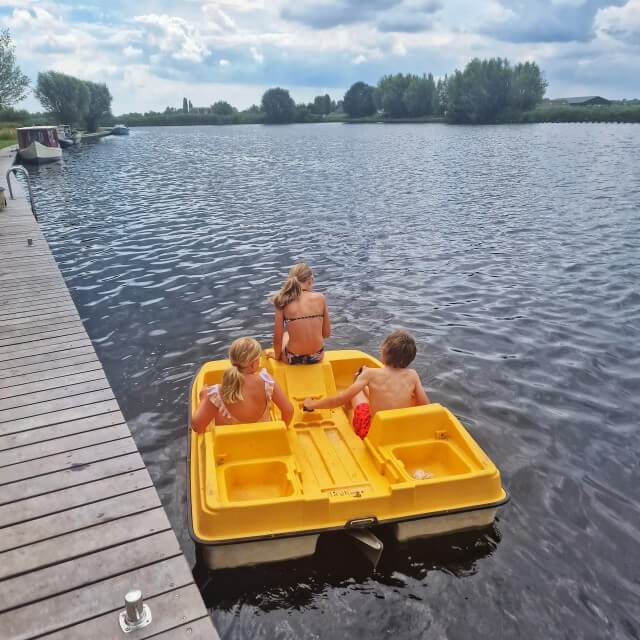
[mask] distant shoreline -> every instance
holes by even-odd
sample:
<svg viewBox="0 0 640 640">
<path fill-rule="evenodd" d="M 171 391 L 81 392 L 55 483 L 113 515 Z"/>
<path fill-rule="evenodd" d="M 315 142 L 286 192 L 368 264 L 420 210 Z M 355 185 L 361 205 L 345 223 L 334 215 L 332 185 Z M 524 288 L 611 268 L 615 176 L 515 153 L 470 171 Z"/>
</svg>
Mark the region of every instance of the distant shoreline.
<svg viewBox="0 0 640 640">
<path fill-rule="evenodd" d="M 544 103 L 532 110 L 520 113 L 506 114 L 496 122 L 476 124 L 522 124 L 545 123 L 640 123 L 640 103 L 627 104 L 619 103 L 602 106 L 573 106 Z M 186 126 L 207 125 L 220 126 L 236 124 L 265 124 L 262 113 L 250 118 L 245 113 L 229 116 L 217 116 L 213 114 L 154 114 L 147 116 L 118 116 L 116 120 L 125 122 L 129 127 L 150 126 Z M 356 124 L 448 124 L 446 117 L 436 116 L 426 116 L 410 118 L 389 118 L 379 114 L 361 118 L 351 118 L 344 114 L 332 113 L 325 117 L 316 117 L 298 121 L 290 124 L 320 124 L 333 123 Z M 468 127 L 476 123 L 466 123 Z"/>
</svg>

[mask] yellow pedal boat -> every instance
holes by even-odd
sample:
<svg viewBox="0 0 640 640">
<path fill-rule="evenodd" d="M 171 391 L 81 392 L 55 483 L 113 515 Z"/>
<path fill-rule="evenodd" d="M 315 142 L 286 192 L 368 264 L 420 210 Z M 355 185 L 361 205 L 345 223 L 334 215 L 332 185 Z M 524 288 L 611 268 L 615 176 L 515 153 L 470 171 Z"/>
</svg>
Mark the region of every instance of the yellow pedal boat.
<svg viewBox="0 0 640 640">
<path fill-rule="evenodd" d="M 189 530 L 207 567 L 215 570 L 312 556 L 321 533 L 341 530 L 350 533 L 378 558 L 383 547 L 376 545 L 375 528 L 387 525 L 399 541 L 487 526 L 493 522 L 497 508 L 508 501 L 498 470 L 453 414 L 439 404 L 376 413 L 368 436 L 362 441 L 351 428 L 349 412 L 342 408 L 303 412 L 299 406 L 305 397 L 319 398 L 331 395 L 350 385 L 359 366 L 382 367 L 377 359 L 357 350 L 326 351 L 323 363 L 293 366 L 267 359 L 264 364 L 294 404 L 295 414 L 288 428 L 273 407 L 272 422 L 211 426 L 202 435 L 189 430 L 188 463 Z M 207 362 L 196 375 L 190 391 L 190 416 L 202 386 L 220 383 L 229 360 Z"/>
</svg>

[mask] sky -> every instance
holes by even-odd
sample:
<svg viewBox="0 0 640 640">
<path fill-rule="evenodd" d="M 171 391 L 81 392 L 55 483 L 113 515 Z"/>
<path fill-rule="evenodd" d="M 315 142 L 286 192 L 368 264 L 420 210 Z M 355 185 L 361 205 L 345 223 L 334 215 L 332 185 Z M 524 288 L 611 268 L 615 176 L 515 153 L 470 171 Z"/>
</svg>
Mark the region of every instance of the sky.
<svg viewBox="0 0 640 640">
<path fill-rule="evenodd" d="M 384 73 L 407 72 L 441 76 L 463 66 L 473 57 L 506 57 L 513 62 L 536 60 L 549 83 L 547 97 L 599 95 L 609 98 L 640 98 L 640 0 L 347 0 L 181 0 L 177 2 L 141 0 L 98 2 L 90 0 L 0 0 L 0 26 L 9 28 L 15 43 L 18 65 L 35 82 L 38 72 L 51 69 L 108 85 L 113 95 L 113 113 L 161 111 L 167 106 L 181 107 L 185 95 L 196 106 L 206 106 L 223 99 L 242 109 L 259 102 L 263 91 L 272 86 L 284 86 L 299 103 L 326 91 L 338 100 L 353 82 L 360 80 L 375 84 Z M 19 107 L 40 111 L 38 102 L 32 94 Z"/>
</svg>

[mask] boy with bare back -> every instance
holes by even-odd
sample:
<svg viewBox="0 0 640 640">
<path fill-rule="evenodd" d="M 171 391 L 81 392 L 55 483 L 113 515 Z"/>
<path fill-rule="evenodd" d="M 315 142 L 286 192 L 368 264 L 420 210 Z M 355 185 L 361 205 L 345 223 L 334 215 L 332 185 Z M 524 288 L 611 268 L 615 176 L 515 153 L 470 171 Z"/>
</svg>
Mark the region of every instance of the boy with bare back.
<svg viewBox="0 0 640 640">
<path fill-rule="evenodd" d="M 362 438 L 366 437 L 373 417 L 377 411 L 430 404 L 416 370 L 407 368 L 416 356 L 416 344 L 414 338 L 406 331 L 396 330 L 385 338 L 381 346 L 381 358 L 384 368 L 363 367 L 352 385 L 337 395 L 320 400 L 304 399 L 303 408 L 309 411 L 316 409 L 335 408 L 348 403 L 353 407 L 352 423 L 356 434 Z"/>
</svg>

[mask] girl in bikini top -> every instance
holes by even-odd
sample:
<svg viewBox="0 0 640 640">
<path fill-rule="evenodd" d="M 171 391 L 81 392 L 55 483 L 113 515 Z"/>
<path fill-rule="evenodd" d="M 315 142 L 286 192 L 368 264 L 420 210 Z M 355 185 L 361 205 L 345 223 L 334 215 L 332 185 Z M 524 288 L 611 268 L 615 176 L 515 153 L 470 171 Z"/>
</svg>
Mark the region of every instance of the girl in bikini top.
<svg viewBox="0 0 640 640">
<path fill-rule="evenodd" d="M 200 403 L 191 420 L 192 428 L 198 432 L 204 432 L 213 420 L 217 424 L 231 424 L 265 422 L 273 419 L 271 410 L 272 402 L 279 408 L 283 420 L 288 423 L 293 415 L 293 407 L 283 391 L 264 369 L 260 370 L 260 358 L 262 350 L 258 342 L 251 338 L 240 338 L 233 342 L 229 351 L 230 367 L 224 372 L 222 383 L 203 388 L 200 393 Z"/>
<path fill-rule="evenodd" d="M 313 274 L 309 266 L 303 263 L 299 263 L 290 268 L 288 277 L 281 288 L 272 298 L 275 309 L 273 345 L 274 349 L 273 358 L 281 359 L 289 364 L 313 364 L 322 360 L 324 347 L 324 339 L 331 335 L 331 325 L 326 301 L 323 295 L 313 291 Z"/>
</svg>

